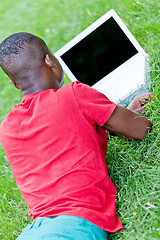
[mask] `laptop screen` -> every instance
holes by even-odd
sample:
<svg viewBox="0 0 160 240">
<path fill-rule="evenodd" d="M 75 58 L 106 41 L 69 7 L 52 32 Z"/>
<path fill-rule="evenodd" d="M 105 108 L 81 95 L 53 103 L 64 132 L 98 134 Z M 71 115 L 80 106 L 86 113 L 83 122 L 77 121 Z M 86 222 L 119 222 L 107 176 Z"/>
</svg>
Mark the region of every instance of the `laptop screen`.
<svg viewBox="0 0 160 240">
<path fill-rule="evenodd" d="M 96 29 L 75 45 L 61 56 L 62 59 L 77 79 L 81 82 L 87 84 L 91 86 L 93 85 L 111 72 L 115 69 L 133 56 L 138 52 L 131 42 L 121 29 L 114 19 L 115 18 L 111 17 L 105 22 Z"/>
</svg>

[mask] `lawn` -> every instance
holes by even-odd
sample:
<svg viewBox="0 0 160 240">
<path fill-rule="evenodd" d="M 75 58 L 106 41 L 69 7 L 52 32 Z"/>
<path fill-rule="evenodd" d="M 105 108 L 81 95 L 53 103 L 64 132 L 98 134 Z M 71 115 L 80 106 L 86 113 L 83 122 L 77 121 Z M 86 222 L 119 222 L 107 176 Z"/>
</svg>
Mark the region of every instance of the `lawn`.
<svg viewBox="0 0 160 240">
<path fill-rule="evenodd" d="M 109 174 L 117 189 L 117 213 L 124 225 L 124 231 L 111 235 L 108 239 L 133 240 L 145 240 L 149 239 L 156 240 L 160 239 L 160 179 L 159 175 L 160 157 L 160 136 L 159 132 L 160 118 L 160 75 L 159 77 L 160 68 L 160 4 L 159 0 L 102 0 L 92 0 L 88 1 L 82 0 L 39 0 L 35 1 L 29 0 L 1 0 L 0 9 L 0 42 L 9 35 L 16 32 L 24 31 L 32 33 L 43 38 L 51 49 L 53 53 L 74 37 L 111 8 L 115 9 L 140 44 L 149 55 L 150 59 L 151 72 L 150 89 L 154 96 L 152 101 L 144 114 L 153 122 L 153 129 L 146 139 L 139 141 L 130 141 L 117 136 L 111 137 L 108 143 L 107 161 Z M 5 155 L 0 145 L 0 239 L 14 240 L 25 226 L 33 220 L 28 217 L 28 209 L 19 191 L 16 186 L 15 181 Z M 20 101 L 22 97 L 18 90 L 14 89 L 11 85 L 6 75 L 0 69 L 0 121 L 2 121 L 13 106 Z M 65 84 L 70 83 L 69 79 L 65 76 Z"/>
</svg>

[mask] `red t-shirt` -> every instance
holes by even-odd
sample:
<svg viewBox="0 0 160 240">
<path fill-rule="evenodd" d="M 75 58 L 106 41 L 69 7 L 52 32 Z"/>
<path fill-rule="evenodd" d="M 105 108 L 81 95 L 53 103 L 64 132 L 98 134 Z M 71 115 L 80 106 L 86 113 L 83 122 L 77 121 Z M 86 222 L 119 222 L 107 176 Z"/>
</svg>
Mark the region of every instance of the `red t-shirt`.
<svg viewBox="0 0 160 240">
<path fill-rule="evenodd" d="M 116 190 L 108 175 L 106 163 L 105 159 L 107 146 L 107 135 L 105 130 L 101 128 L 111 115 L 117 105 L 108 100 L 104 95 L 86 85 L 75 82 L 57 90 L 51 89 L 24 96 L 21 103 L 15 106 L 0 125 L 0 140 L 12 169 L 17 185 L 21 192 L 29 208 L 29 215 L 35 219 L 39 217 L 55 217 L 59 215 L 70 215 L 84 218 L 100 227 L 104 230 L 111 232 L 121 231 L 124 228 L 116 214 L 115 200 Z"/>
</svg>

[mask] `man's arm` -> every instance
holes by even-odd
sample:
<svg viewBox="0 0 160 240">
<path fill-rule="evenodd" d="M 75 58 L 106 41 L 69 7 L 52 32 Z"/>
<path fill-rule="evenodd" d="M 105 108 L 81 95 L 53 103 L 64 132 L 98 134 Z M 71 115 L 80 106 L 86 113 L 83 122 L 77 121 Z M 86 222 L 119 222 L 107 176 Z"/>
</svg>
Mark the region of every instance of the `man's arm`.
<svg viewBox="0 0 160 240">
<path fill-rule="evenodd" d="M 141 106 L 146 103 L 152 95 L 151 93 L 148 93 L 135 98 L 129 105 L 127 108 L 121 107 L 122 106 L 117 106 L 108 121 L 104 124 L 103 128 L 111 132 L 119 134 L 127 138 L 131 139 L 140 140 L 144 139 L 147 133 L 151 130 L 152 126 L 151 122 L 146 118 L 138 112 L 145 110 L 145 106 Z"/>
</svg>

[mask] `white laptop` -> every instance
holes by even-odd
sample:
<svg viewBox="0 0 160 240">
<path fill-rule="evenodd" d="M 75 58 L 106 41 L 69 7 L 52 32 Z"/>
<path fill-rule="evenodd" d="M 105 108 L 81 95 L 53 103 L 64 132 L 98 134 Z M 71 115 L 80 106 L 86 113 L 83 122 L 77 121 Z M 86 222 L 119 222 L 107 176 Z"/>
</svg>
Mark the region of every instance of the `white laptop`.
<svg viewBox="0 0 160 240">
<path fill-rule="evenodd" d="M 146 88 L 146 74 L 148 71 L 148 66 L 147 55 L 119 17 L 114 10 L 110 10 L 73 39 L 60 49 L 54 54 L 58 59 L 62 66 L 66 74 L 67 74 L 71 81 L 79 81 L 89 85 L 106 95 L 110 100 L 116 103 L 119 103 L 131 96 L 136 91 Z"/>
</svg>

